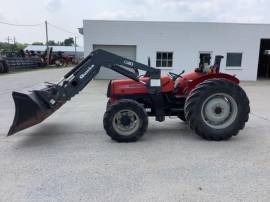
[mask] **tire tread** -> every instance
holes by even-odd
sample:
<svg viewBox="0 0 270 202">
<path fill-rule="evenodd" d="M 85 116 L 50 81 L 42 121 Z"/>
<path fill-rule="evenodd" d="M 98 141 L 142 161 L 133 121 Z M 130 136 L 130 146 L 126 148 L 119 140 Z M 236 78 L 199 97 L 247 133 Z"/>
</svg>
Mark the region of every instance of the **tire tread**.
<svg viewBox="0 0 270 202">
<path fill-rule="evenodd" d="M 238 134 L 239 130 L 241 130 L 245 127 L 245 123 L 248 121 L 249 117 L 250 108 L 249 104 L 249 100 L 246 94 L 242 88 L 238 85 L 228 80 L 222 79 L 210 79 L 203 82 L 190 92 L 189 96 L 187 97 L 184 109 L 187 123 L 191 129 L 195 131 L 195 133 L 205 139 L 218 141 L 222 140 L 226 140 Z M 202 102 L 203 96 L 208 93 L 214 92 L 218 92 L 219 90 L 223 90 L 230 91 L 230 94 L 236 97 L 238 103 L 240 103 L 241 113 L 237 115 L 241 117 L 236 120 L 236 121 L 230 130 L 224 129 L 224 132 L 217 131 L 213 129 L 208 129 L 211 127 L 206 126 L 206 124 L 202 121 L 200 117 L 200 113 L 197 109 L 197 105 Z"/>
</svg>

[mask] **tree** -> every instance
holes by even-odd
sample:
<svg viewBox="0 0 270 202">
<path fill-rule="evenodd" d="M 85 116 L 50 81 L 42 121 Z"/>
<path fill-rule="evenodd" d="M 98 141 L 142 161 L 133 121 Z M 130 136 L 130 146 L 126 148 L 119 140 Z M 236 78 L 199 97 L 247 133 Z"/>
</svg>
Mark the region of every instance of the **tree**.
<svg viewBox="0 0 270 202">
<path fill-rule="evenodd" d="M 25 47 L 28 45 L 19 43 L 13 44 L 9 44 L 5 42 L 0 42 L 0 52 L 7 52 L 14 51 L 16 52 L 20 50 L 25 48 Z"/>
<path fill-rule="evenodd" d="M 74 39 L 71 37 L 64 40 L 64 45 L 66 46 L 70 46 L 74 45 Z"/>
<path fill-rule="evenodd" d="M 64 46 L 64 42 L 59 41 L 56 43 L 60 46 Z"/>
<path fill-rule="evenodd" d="M 43 45 L 43 43 L 41 42 L 33 42 L 32 45 Z"/>
<path fill-rule="evenodd" d="M 48 41 L 48 45 L 53 46 L 70 46 L 74 45 L 74 39 L 71 37 L 64 40 L 65 41 L 61 41 L 55 42 L 54 40 L 50 40 Z M 32 44 L 35 45 L 33 44 L 38 45 L 44 45 L 42 44 L 38 44 L 36 43 L 41 43 L 39 42 L 33 42 L 35 43 Z"/>
<path fill-rule="evenodd" d="M 53 40 L 49 40 L 48 43 L 48 45 L 53 46 L 59 45 Z"/>
</svg>

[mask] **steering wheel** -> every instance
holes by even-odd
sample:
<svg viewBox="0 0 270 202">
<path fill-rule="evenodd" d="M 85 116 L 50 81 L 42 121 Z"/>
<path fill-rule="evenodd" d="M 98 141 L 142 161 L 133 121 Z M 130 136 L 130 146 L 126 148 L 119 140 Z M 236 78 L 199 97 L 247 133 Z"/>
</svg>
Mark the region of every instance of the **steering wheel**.
<svg viewBox="0 0 270 202">
<path fill-rule="evenodd" d="M 180 74 L 176 74 L 172 72 L 167 73 L 172 77 L 172 78 L 174 82 L 177 78 L 181 77 L 181 75 L 186 71 L 183 70 Z"/>
</svg>

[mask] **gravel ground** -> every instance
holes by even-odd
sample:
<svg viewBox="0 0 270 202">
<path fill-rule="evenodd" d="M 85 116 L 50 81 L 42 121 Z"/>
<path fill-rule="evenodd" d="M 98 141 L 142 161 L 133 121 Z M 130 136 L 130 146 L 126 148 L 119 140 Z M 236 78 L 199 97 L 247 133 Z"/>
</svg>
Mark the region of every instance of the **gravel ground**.
<svg viewBox="0 0 270 202">
<path fill-rule="evenodd" d="M 0 76 L 0 191 L 0 201 L 34 201 L 166 201 L 269 201 L 270 195 L 270 116 L 269 93 L 270 81 L 246 82 L 242 84 L 250 98 L 252 111 L 245 129 L 237 136 L 228 141 L 218 142 L 211 142 L 203 140 L 191 132 L 184 123 L 177 119 L 167 119 L 164 123 L 159 123 L 151 119 L 147 133 L 138 143 L 117 143 L 111 140 L 104 132 L 102 120 L 107 100 L 105 95 L 107 88 L 107 81 L 94 81 L 82 92 L 61 108 L 58 112 L 42 123 L 10 137 L 5 136 L 13 120 L 14 112 L 14 106 L 11 96 L 12 90 L 20 90 L 34 87 L 44 81 L 54 82 L 60 79 L 69 68 L 18 73 Z"/>
</svg>

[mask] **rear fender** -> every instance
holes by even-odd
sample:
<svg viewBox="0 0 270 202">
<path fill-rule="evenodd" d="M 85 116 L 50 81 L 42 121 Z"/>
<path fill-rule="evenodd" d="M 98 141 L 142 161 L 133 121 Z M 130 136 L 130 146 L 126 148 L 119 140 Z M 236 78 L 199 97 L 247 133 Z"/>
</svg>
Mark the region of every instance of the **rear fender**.
<svg viewBox="0 0 270 202">
<path fill-rule="evenodd" d="M 237 84 L 241 83 L 240 82 L 239 79 L 234 76 L 228 74 L 222 73 L 218 73 L 214 74 L 210 74 L 204 75 L 189 82 L 188 85 L 187 92 L 188 90 L 187 94 L 188 93 L 194 89 L 197 85 L 207 80 L 212 79 L 223 79 L 228 80 Z"/>
</svg>

